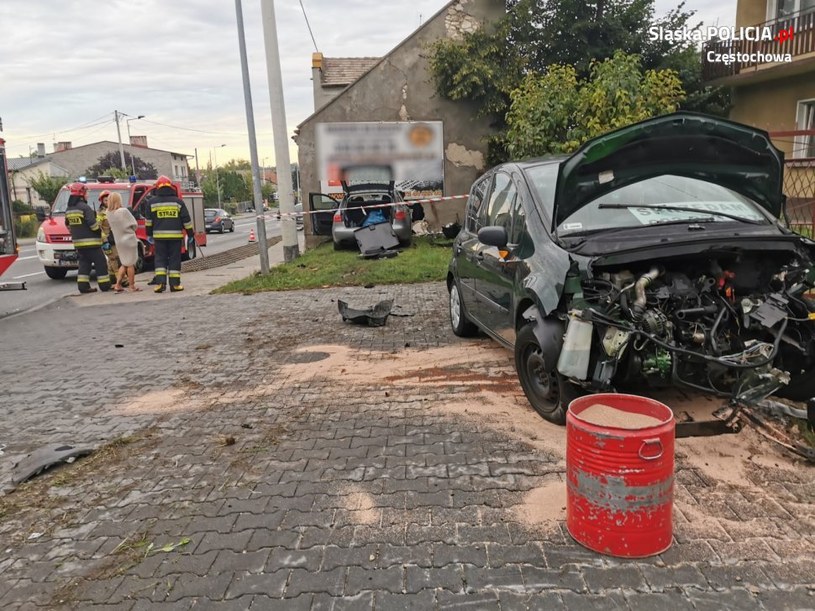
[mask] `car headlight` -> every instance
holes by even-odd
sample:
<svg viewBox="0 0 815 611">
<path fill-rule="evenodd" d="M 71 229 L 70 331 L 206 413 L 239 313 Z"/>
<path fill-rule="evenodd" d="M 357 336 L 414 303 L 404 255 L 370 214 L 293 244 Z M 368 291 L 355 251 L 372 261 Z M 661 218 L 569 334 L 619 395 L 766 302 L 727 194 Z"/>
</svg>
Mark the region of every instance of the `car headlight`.
<svg viewBox="0 0 815 611">
<path fill-rule="evenodd" d="M 45 231 L 41 226 L 38 230 L 36 240 L 38 242 L 47 243 Z"/>
</svg>

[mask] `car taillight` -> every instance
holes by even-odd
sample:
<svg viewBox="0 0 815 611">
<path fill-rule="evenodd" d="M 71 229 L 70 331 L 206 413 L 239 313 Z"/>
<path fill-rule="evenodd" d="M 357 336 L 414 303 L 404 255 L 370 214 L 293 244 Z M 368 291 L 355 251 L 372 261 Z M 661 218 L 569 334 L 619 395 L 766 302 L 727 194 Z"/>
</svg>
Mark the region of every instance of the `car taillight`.
<svg viewBox="0 0 815 611">
<path fill-rule="evenodd" d="M 342 216 L 340 212 L 336 212 L 333 217 L 333 222 L 336 223 L 341 222 L 342 220 Z"/>
<path fill-rule="evenodd" d="M 221 218 L 218 216 L 217 216 L 213 219 L 213 223 L 217 223 L 221 221 Z"/>
<path fill-rule="evenodd" d="M 404 210 L 397 210 L 395 213 L 394 218 L 395 220 L 402 221 L 406 219 L 406 214 Z"/>
</svg>

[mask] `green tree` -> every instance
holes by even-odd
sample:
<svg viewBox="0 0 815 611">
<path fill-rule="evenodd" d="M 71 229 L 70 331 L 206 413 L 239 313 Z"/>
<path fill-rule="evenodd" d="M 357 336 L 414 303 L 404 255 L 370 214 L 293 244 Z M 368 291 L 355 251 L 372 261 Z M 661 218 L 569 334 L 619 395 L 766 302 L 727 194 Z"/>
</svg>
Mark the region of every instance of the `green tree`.
<svg viewBox="0 0 815 611">
<path fill-rule="evenodd" d="M 276 192 L 276 186 L 272 183 L 264 182 L 261 188 L 262 198 L 268 202 L 272 201 L 274 193 Z"/>
<path fill-rule="evenodd" d="M 520 87 L 511 93 L 511 105 L 507 115 L 508 130 L 507 135 L 508 151 L 511 156 L 520 158 L 572 152 L 587 140 L 609 131 L 655 116 L 675 111 L 685 96 L 678 74 L 671 70 L 642 70 L 638 56 L 617 52 L 610 60 L 592 62 L 588 79 L 579 79 L 573 65 L 551 65 L 543 75 L 529 74 Z"/>
<path fill-rule="evenodd" d="M 231 171 L 247 171 L 251 172 L 251 165 L 250 161 L 241 159 L 234 159 L 225 163 L 221 168 L 222 170 Z"/>
<path fill-rule="evenodd" d="M 143 179 L 157 179 L 158 173 L 154 165 L 141 159 L 137 156 L 131 156 L 130 152 L 125 152 L 125 163 L 128 169 L 124 171 L 121 167 L 121 157 L 119 152 L 112 151 L 100 157 L 95 165 L 85 170 L 85 175 L 89 177 L 108 176 L 113 176 L 117 178 L 125 178 L 130 175 L 130 169 L 135 163 L 135 173 L 138 178 Z"/>
<path fill-rule="evenodd" d="M 29 184 L 38 194 L 40 198 L 52 205 L 59 191 L 68 181 L 68 177 L 51 176 L 39 171 L 36 177 L 29 180 Z"/>
<path fill-rule="evenodd" d="M 529 73 L 544 74 L 552 64 L 572 66 L 577 80 L 590 77 L 594 61 L 609 59 L 618 51 L 639 56 L 644 70 L 672 69 L 677 72 L 687 95 L 682 108 L 721 115 L 729 111 L 729 93 L 726 89 L 705 87 L 701 79 L 701 59 L 693 44 L 651 40 L 648 32 L 653 26 L 668 29 L 693 28 L 694 11 L 685 10 L 684 1 L 661 18 L 655 17 L 655 0 L 507 0 L 507 14 L 489 30 L 482 29 L 456 40 L 443 39 L 430 48 L 431 71 L 438 93 L 447 99 L 472 101 L 483 116 L 491 117 L 498 133 L 490 141 L 488 161 L 493 164 L 504 160 L 509 153 L 506 129 L 506 116 L 513 92 L 520 88 Z"/>
<path fill-rule="evenodd" d="M 232 171 L 225 171 L 222 167 L 207 173 L 202 179 L 201 186 L 205 202 L 209 206 L 218 206 L 218 186 L 220 186 L 220 200 L 222 205 L 226 202 L 231 201 L 236 202 L 252 200 L 252 193 L 251 178 L 246 180 L 243 173 Z"/>
</svg>

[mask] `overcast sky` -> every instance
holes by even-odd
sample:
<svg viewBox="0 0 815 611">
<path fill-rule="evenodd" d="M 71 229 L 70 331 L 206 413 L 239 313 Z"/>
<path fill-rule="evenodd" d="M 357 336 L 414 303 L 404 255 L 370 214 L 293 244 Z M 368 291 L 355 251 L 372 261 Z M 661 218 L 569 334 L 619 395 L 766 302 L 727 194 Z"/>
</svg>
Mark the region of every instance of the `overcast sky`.
<svg viewBox="0 0 815 611">
<path fill-rule="evenodd" d="M 146 118 L 129 123 L 132 135 L 147 135 L 149 146 L 193 155 L 196 146 L 202 167 L 215 146 L 218 165 L 232 158 L 249 158 L 249 153 L 236 24 L 235 1 L 229 0 L 0 0 L 0 110 L 9 157 L 26 156 L 41 141 L 51 153 L 55 141 L 70 141 L 76 146 L 102 140 L 117 140 L 113 111 Z M 412 0 L 408 2 L 373 0 L 303 0 L 319 50 L 329 57 L 383 56 L 447 3 L 443 0 Z M 298 0 L 275 0 L 289 134 L 313 112 L 311 53 L 315 50 Z M 269 166 L 274 162 L 260 0 L 242 0 L 260 160 Z M 736 1 L 687 0 L 687 8 L 699 10 L 697 16 L 708 24 L 733 25 Z M 678 4 L 671 0 L 656 0 L 659 14 Z M 127 142 L 126 124 L 122 122 L 122 139 Z M 297 160 L 292 143 L 292 162 Z"/>
</svg>

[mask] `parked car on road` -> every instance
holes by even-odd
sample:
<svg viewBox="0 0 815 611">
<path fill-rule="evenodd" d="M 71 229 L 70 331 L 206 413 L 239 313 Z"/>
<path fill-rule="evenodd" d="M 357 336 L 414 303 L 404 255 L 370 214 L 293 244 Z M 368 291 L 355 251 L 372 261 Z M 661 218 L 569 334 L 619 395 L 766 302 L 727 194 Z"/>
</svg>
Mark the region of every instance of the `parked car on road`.
<svg viewBox="0 0 815 611">
<path fill-rule="evenodd" d="M 343 196 L 339 201 L 326 194 L 310 193 L 310 209 L 319 213 L 312 214 L 312 227 L 315 235 L 331 235 L 335 249 L 348 248 L 357 248 L 354 231 L 373 222 L 389 222 L 401 245 L 405 246 L 411 244 L 412 230 L 412 211 L 408 204 L 404 203 L 400 194 L 395 188 L 393 183 L 374 183 L 351 185 L 343 182 Z M 398 204 L 393 206 L 379 206 L 382 204 Z"/>
<path fill-rule="evenodd" d="M 219 208 L 206 208 L 204 212 L 205 228 L 207 233 L 214 231 L 221 233 L 225 231 L 235 232 L 235 225 L 234 221 L 227 211 Z"/>
<path fill-rule="evenodd" d="M 299 229 L 303 227 L 303 222 L 304 217 L 303 210 L 303 203 L 295 203 L 294 208 L 296 227 Z M 281 220 L 282 217 L 279 208 L 275 216 L 277 220 Z"/>
<path fill-rule="evenodd" d="M 749 403 L 775 393 L 800 401 L 815 396 L 815 304 L 808 294 L 815 285 L 815 243 L 783 226 L 783 154 L 773 146 L 766 132 L 725 120 L 692 113 L 674 113 L 626 127 L 589 141 L 571 156 L 507 163 L 494 168 L 473 184 L 466 207 L 465 223 L 455 240 L 447 280 L 453 333 L 464 337 L 479 329 L 514 351 L 517 374 L 529 402 L 546 419 L 562 424 L 569 399 L 580 393 L 678 385 Z"/>
</svg>

